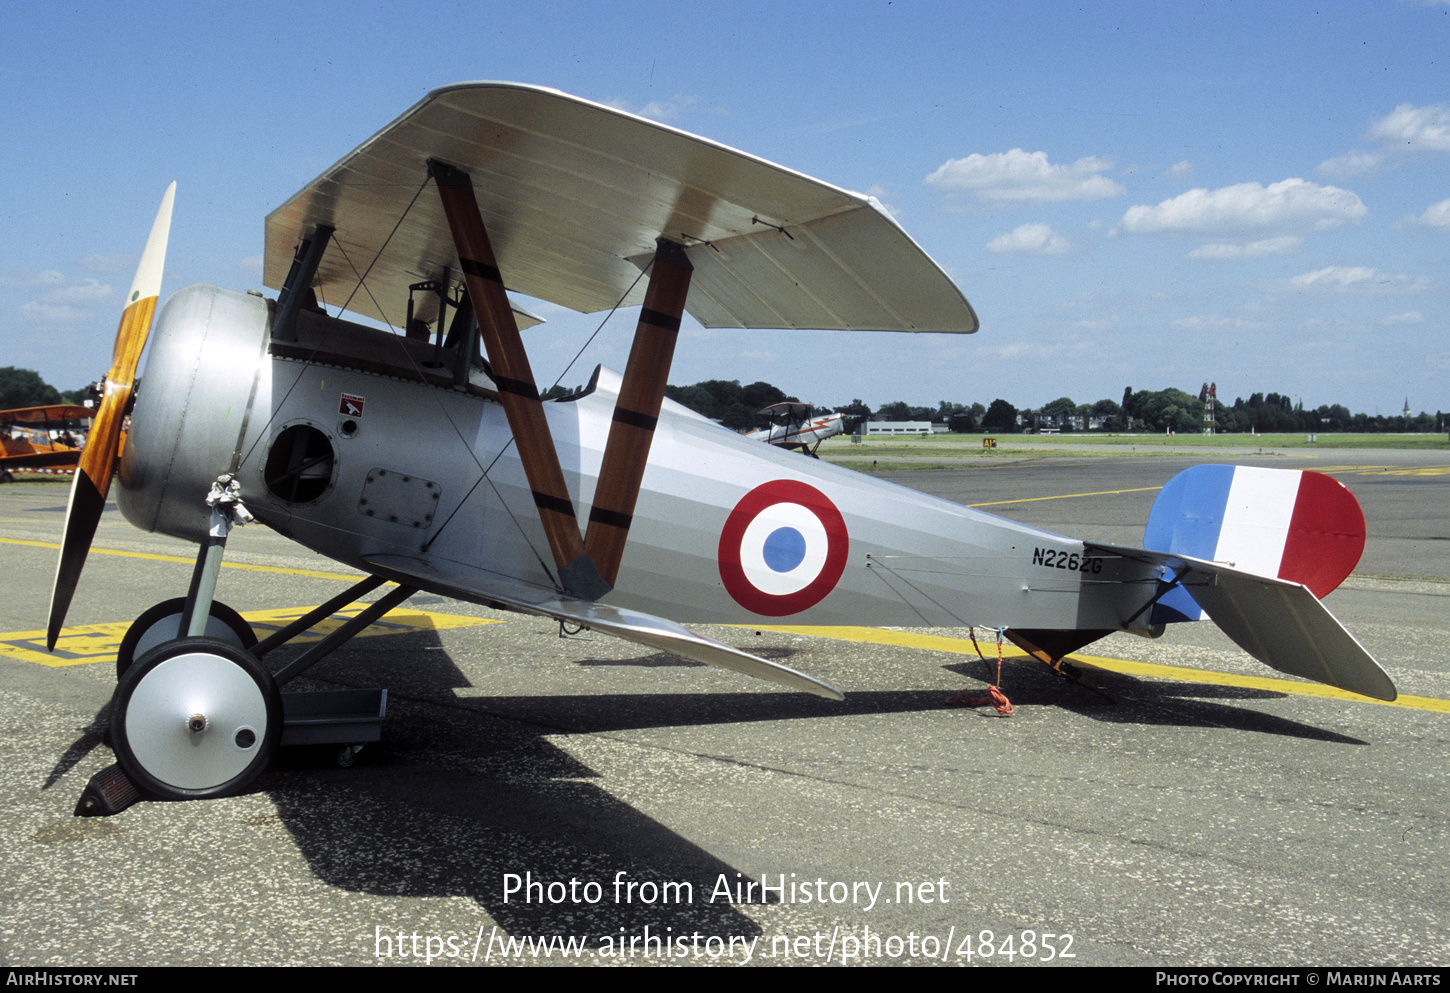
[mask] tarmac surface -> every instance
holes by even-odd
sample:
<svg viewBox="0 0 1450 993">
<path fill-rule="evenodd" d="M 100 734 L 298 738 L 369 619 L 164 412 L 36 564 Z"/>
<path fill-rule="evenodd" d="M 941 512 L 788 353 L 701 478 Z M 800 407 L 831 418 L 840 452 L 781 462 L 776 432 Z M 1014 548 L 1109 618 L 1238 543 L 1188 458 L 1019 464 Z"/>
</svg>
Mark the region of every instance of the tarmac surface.
<svg viewBox="0 0 1450 993">
<path fill-rule="evenodd" d="M 86 779 L 114 760 L 103 741 L 118 632 L 151 603 L 185 593 L 193 548 L 131 529 L 112 508 L 105 514 L 68 623 L 75 635 L 59 658 L 38 652 L 67 494 L 63 484 L 0 486 L 0 834 L 0 961 L 7 965 L 709 964 L 1444 965 L 1450 962 L 1450 453 L 1324 450 L 1308 455 L 1241 454 L 1241 463 L 1328 470 L 1354 491 L 1366 513 L 1370 544 L 1357 572 L 1325 602 L 1396 680 L 1402 698 L 1387 706 L 1279 675 L 1249 658 L 1209 624 L 1177 625 L 1155 642 L 1119 634 L 1083 649 L 1102 694 L 1073 685 L 1033 661 L 1007 659 L 1001 680 L 1016 714 L 946 706 L 949 693 L 982 689 L 996 665 L 995 635 L 976 631 L 992 664 L 980 662 L 965 631 L 839 630 L 835 638 L 760 627 L 701 630 L 825 679 L 848 694 L 841 705 L 592 636 L 561 639 L 554 624 L 417 595 L 385 635 L 355 639 L 307 675 L 314 687 L 388 687 L 383 740 L 340 769 L 332 747 L 288 749 L 246 795 L 208 802 L 140 803 L 109 819 L 71 816 Z M 1136 544 L 1157 487 L 1199 457 L 986 460 L 963 470 L 880 473 L 906 485 L 1075 536 Z M 244 613 L 315 606 L 346 587 L 345 571 L 258 526 L 233 532 L 217 595 Z"/>
</svg>

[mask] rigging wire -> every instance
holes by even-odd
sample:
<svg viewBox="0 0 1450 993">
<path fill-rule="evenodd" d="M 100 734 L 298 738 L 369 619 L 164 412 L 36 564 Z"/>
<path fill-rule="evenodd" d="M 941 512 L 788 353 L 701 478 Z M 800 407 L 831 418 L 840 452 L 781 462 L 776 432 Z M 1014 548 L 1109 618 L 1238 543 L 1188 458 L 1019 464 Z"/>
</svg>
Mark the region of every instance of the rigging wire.
<svg viewBox="0 0 1450 993">
<path fill-rule="evenodd" d="M 572 366 L 579 358 L 603 329 L 606 323 L 623 304 L 638 283 L 652 268 L 654 260 L 652 256 L 650 263 L 642 269 L 639 274 L 604 317 L 591 335 L 561 372 L 550 389 L 557 387 Z"/>
<path fill-rule="evenodd" d="M 511 432 L 505 443 L 486 467 L 482 466 L 468 445 L 470 456 L 481 469 L 481 479 L 475 482 L 465 497 L 438 527 L 433 535 L 423 547 L 425 552 L 443 532 L 456 514 L 476 489 L 479 482 L 486 480 L 522 536 L 547 574 L 552 577 L 553 573 L 546 565 L 521 524 L 489 475 L 494 466 L 515 442 Z M 645 267 L 609 310 L 591 335 L 561 372 L 550 389 L 557 387 L 569 370 L 603 329 L 605 325 L 623 304 L 643 277 L 650 271 L 654 259 Z"/>
</svg>

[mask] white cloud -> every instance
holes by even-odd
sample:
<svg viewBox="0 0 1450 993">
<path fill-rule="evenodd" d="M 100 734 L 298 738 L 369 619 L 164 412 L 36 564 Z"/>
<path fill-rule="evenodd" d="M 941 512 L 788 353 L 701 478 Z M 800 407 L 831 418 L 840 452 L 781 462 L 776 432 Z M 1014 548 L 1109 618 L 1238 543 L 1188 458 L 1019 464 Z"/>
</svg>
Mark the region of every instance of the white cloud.
<svg viewBox="0 0 1450 993">
<path fill-rule="evenodd" d="M 1105 331 L 1119 326 L 1122 320 L 1119 314 L 1113 313 L 1100 318 L 1082 318 L 1073 322 L 1072 327 L 1087 331 Z"/>
<path fill-rule="evenodd" d="M 1169 326 L 1178 331 L 1198 332 L 1261 329 L 1268 326 L 1261 322 L 1249 320 L 1243 318 L 1195 316 L 1173 320 Z"/>
<path fill-rule="evenodd" d="M 1343 180 L 1371 175 L 1384 159 L 1384 154 L 1377 152 L 1352 152 L 1325 161 L 1316 167 L 1316 172 L 1334 179 Z"/>
<path fill-rule="evenodd" d="M 259 280 L 263 277 L 264 265 L 264 255 L 253 255 L 242 258 L 237 264 L 237 268 L 244 278 L 252 280 Z"/>
<path fill-rule="evenodd" d="M 70 325 L 78 324 L 92 318 L 93 314 L 90 310 L 77 308 L 66 304 L 55 304 L 38 301 L 29 301 L 20 307 L 20 312 L 26 320 L 47 324 Z"/>
<path fill-rule="evenodd" d="M 50 302 L 61 303 L 89 303 L 105 299 L 112 293 L 111 285 L 99 283 L 96 279 L 88 279 L 83 282 L 56 288 L 47 293 L 44 299 Z"/>
<path fill-rule="evenodd" d="M 670 122 L 678 119 L 697 102 L 697 97 L 678 94 L 666 100 L 652 100 L 641 107 L 636 107 L 620 99 L 605 101 L 607 106 L 661 122 Z"/>
<path fill-rule="evenodd" d="M 1403 324 L 1421 324 L 1426 322 L 1426 318 L 1421 311 L 1408 311 L 1403 313 L 1389 316 L 1382 319 L 1380 323 L 1388 325 Z"/>
<path fill-rule="evenodd" d="M 54 270 L 34 271 L 30 272 L 6 270 L 0 270 L 0 287 L 15 287 L 56 286 L 64 283 L 64 276 L 59 272 Z"/>
<path fill-rule="evenodd" d="M 1342 287 L 1375 279 L 1378 274 L 1374 268 L 1359 266 L 1353 267 L 1331 266 L 1312 272 L 1303 274 L 1292 279 L 1292 283 L 1299 286 L 1329 285 Z"/>
<path fill-rule="evenodd" d="M 1386 161 L 1389 154 L 1410 154 L 1420 152 L 1450 152 L 1450 105 L 1433 105 L 1418 107 L 1406 103 L 1398 106 L 1388 115 L 1372 124 L 1364 136 L 1382 144 L 1380 150 L 1367 152 L 1355 151 L 1325 161 L 1316 168 L 1320 174 L 1341 180 L 1370 174 Z"/>
<path fill-rule="evenodd" d="M 1319 288 L 1342 289 L 1352 287 L 1366 289 L 1423 290 L 1431 284 L 1427 277 L 1403 274 L 1395 275 L 1381 272 L 1371 267 L 1359 266 L 1330 266 L 1313 272 L 1305 273 L 1290 280 L 1291 285 L 1303 288 L 1315 287 Z"/>
<path fill-rule="evenodd" d="M 1418 108 L 1408 103 L 1397 106 L 1394 111 L 1371 127 L 1369 136 L 1382 141 L 1393 151 L 1408 152 L 1428 150 L 1433 151 L 1450 152 L 1450 106 L 1434 105 Z"/>
<path fill-rule="evenodd" d="M 1075 355 L 1082 355 L 1093 350 L 1092 342 L 1051 342 L 1039 340 L 1020 342 L 1010 342 L 999 345 L 980 347 L 975 351 L 978 358 L 989 357 L 1011 360 L 1032 360 L 1036 361 L 1057 360 Z"/>
<path fill-rule="evenodd" d="M 1433 227 L 1450 230 L 1450 198 L 1430 206 L 1417 220 L 1422 224 Z"/>
<path fill-rule="evenodd" d="M 1070 251 L 1072 245 L 1045 224 L 1022 224 L 1012 231 L 988 242 L 985 248 L 995 253 L 1010 254 L 1057 255 Z"/>
<path fill-rule="evenodd" d="M 1191 163 L 1186 160 L 1182 160 L 1171 167 L 1166 171 L 1166 175 L 1174 177 L 1181 177 L 1191 175 L 1193 171 Z"/>
<path fill-rule="evenodd" d="M 1348 221 L 1359 221 L 1369 213 L 1356 193 L 1331 186 L 1324 186 L 1296 177 L 1266 186 L 1256 183 L 1244 183 L 1213 190 L 1197 188 L 1154 206 L 1141 205 L 1130 208 L 1123 217 L 1120 227 L 1131 233 L 1194 232 L 1199 233 L 1276 228 L 1327 230 Z"/>
<path fill-rule="evenodd" d="M 1198 260 L 1219 261 L 1258 258 L 1291 254 L 1302 244 L 1303 238 L 1296 236 L 1286 235 L 1242 244 L 1236 243 L 1215 243 L 1203 245 L 1188 252 L 1188 258 Z"/>
<path fill-rule="evenodd" d="M 948 194 L 965 194 L 987 202 L 1002 205 L 1021 203 L 1046 203 L 1107 198 L 1122 195 L 1126 189 L 1120 184 L 1099 174 L 1111 168 L 1114 163 L 1099 157 L 1084 157 L 1069 165 L 1050 163 L 1046 152 L 1027 153 L 1020 148 L 1005 153 L 973 154 L 961 159 L 949 160 L 925 179 L 924 183 Z"/>
</svg>

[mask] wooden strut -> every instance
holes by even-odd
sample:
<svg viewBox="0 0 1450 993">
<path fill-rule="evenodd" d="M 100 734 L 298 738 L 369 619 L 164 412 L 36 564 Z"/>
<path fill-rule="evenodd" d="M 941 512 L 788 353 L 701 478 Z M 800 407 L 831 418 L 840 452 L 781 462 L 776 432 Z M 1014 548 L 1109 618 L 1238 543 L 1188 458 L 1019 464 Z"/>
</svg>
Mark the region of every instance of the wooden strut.
<svg viewBox="0 0 1450 993">
<path fill-rule="evenodd" d="M 441 162 L 429 161 L 429 173 L 436 182 L 480 329 L 480 334 L 533 497 L 557 569 L 561 572 L 584 554 L 583 541 L 533 375 L 474 194 L 470 176 Z"/>
<path fill-rule="evenodd" d="M 602 579 L 613 586 L 619 569 L 659 415 L 693 270 L 682 245 L 659 239 L 648 288 L 612 420 L 585 540 L 585 555 L 595 564 Z"/>
<path fill-rule="evenodd" d="M 593 601 L 611 591 L 619 569 L 659 415 L 693 270 L 682 245 L 659 238 L 649 283 L 606 444 L 586 536 L 582 537 L 538 392 L 468 175 L 444 163 L 429 161 L 430 175 L 435 178 L 477 318 L 480 334 L 564 590 Z"/>
</svg>

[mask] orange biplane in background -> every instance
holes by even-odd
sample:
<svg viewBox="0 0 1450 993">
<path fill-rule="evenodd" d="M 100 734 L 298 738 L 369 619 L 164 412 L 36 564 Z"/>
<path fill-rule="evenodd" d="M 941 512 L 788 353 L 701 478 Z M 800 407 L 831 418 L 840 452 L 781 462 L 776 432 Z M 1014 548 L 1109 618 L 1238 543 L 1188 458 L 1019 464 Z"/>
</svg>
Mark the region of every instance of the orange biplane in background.
<svg viewBox="0 0 1450 993">
<path fill-rule="evenodd" d="M 92 418 L 96 411 L 83 406 L 58 404 L 0 411 L 0 482 L 10 482 L 12 470 L 76 465 L 80 454 L 79 440 L 83 435 L 82 431 L 72 431 L 71 427 L 75 422 Z"/>
</svg>

